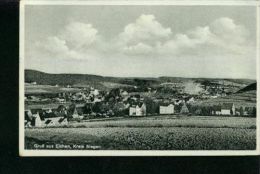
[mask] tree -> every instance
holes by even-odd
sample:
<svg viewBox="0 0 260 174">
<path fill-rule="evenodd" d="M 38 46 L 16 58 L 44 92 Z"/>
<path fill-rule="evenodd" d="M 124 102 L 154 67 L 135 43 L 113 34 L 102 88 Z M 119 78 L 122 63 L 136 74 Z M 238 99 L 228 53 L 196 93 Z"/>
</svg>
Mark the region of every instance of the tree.
<svg viewBox="0 0 260 174">
<path fill-rule="evenodd" d="M 211 83 L 209 80 L 206 80 L 202 82 L 201 85 L 203 85 L 205 88 L 206 91 L 208 85 L 209 87 Z"/>
<path fill-rule="evenodd" d="M 239 112 L 241 116 L 244 115 L 244 110 L 242 106 L 241 106 L 239 110 Z"/>
<path fill-rule="evenodd" d="M 109 111 L 109 107 L 108 103 L 102 103 L 100 107 L 100 112 L 103 114 L 107 113 Z"/>
<path fill-rule="evenodd" d="M 92 113 L 92 109 L 93 105 L 90 103 L 86 103 L 84 108 L 84 112 L 85 114 L 89 114 Z"/>
<path fill-rule="evenodd" d="M 200 108 L 198 108 L 195 112 L 196 115 L 201 115 L 202 112 Z"/>
<path fill-rule="evenodd" d="M 146 97 L 144 100 L 145 105 L 146 103 L 146 108 L 147 114 L 158 114 L 159 112 L 159 104 L 155 102 L 150 98 Z"/>
<path fill-rule="evenodd" d="M 252 116 L 255 117 L 256 117 L 256 107 L 253 107 L 252 112 Z"/>
<path fill-rule="evenodd" d="M 115 104 L 113 108 L 113 112 L 114 112 L 116 116 L 122 116 L 127 114 L 126 110 L 127 110 L 122 102 L 119 102 Z"/>
<path fill-rule="evenodd" d="M 102 106 L 101 102 L 96 102 L 93 106 L 92 111 L 96 113 L 101 113 L 101 104 Z"/>
<path fill-rule="evenodd" d="M 185 114 L 189 113 L 188 107 L 187 107 L 185 103 L 184 103 L 182 107 L 181 108 L 180 114 L 181 112 L 181 114 Z"/>
</svg>

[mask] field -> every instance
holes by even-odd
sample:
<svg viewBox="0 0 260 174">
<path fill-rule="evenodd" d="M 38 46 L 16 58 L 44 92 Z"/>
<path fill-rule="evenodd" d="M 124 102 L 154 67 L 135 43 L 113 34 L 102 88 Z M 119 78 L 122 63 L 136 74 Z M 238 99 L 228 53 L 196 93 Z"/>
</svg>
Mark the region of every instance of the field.
<svg viewBox="0 0 260 174">
<path fill-rule="evenodd" d="M 78 92 L 81 90 L 76 88 L 71 88 L 59 87 L 48 85 L 39 85 L 25 84 L 25 93 L 28 94 L 43 94 L 47 93 L 47 94 L 51 93 L 55 93 L 70 92 Z"/>
<path fill-rule="evenodd" d="M 234 103 L 236 107 L 256 107 L 256 90 L 251 90 L 253 91 L 248 91 L 240 93 L 237 93 L 223 97 L 213 98 L 215 99 L 209 99 L 204 101 L 198 102 L 195 104 L 202 105 L 214 105 L 222 103 Z"/>
<path fill-rule="evenodd" d="M 127 118 L 115 120 L 103 121 L 96 121 L 80 123 L 71 123 L 67 126 L 62 128 L 43 128 L 25 129 L 25 149 L 47 149 L 45 148 L 36 147 L 35 144 L 42 145 L 40 144 L 49 145 L 55 149 L 79 149 L 75 144 L 86 149 L 117 150 L 201 150 L 254 150 L 256 147 L 256 131 L 255 118 L 231 117 L 187 117 L 159 116 L 161 117 L 131 118 Z M 63 146 L 54 146 L 58 144 Z"/>
</svg>

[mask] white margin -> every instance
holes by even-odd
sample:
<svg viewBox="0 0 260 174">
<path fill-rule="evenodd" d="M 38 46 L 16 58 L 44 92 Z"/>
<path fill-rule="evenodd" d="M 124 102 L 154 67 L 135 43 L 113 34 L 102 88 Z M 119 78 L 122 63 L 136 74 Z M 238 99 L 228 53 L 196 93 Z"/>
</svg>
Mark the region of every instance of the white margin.
<svg viewBox="0 0 260 174">
<path fill-rule="evenodd" d="M 98 1 L 100 0 L 93 1 L 75 0 L 71 1 L 67 0 L 52 0 L 54 1 L 46 0 L 21 0 L 20 4 L 19 43 L 19 155 L 24 157 L 29 156 L 249 156 L 260 155 L 260 145 L 258 141 L 257 141 L 260 135 L 260 119 L 258 118 L 260 114 L 260 110 L 257 108 L 257 114 L 256 121 L 257 125 L 256 130 L 256 141 L 257 143 L 256 150 L 187 150 L 28 150 L 24 149 L 24 79 L 24 36 L 25 32 L 24 28 L 25 20 L 25 5 L 161 5 L 188 6 L 199 5 L 197 6 L 205 5 L 209 6 L 213 5 L 234 6 L 256 6 L 256 56 L 257 54 L 256 62 L 257 82 L 259 82 L 260 74 L 259 46 L 260 34 L 260 26 L 259 28 L 260 20 L 259 15 L 260 5 L 260 1 L 220 1 L 198 0 L 176 1 L 163 0 L 161 1 L 142 1 L 144 0 L 136 1 L 132 0 L 124 1 L 118 1 L 120 0 L 112 1 Z M 260 88 L 259 84 L 257 84 L 257 105 L 258 107 L 258 100 L 260 96 Z"/>
<path fill-rule="evenodd" d="M 21 156 L 25 156 L 26 154 L 26 152 L 24 150 L 24 130 L 25 132 L 24 123 L 24 80 L 24 55 L 25 43 L 24 44 L 25 37 L 24 39 L 25 33 L 25 9 L 24 7 L 25 5 L 24 1 L 21 1 L 20 4 L 19 28 L 19 155 Z"/>
<path fill-rule="evenodd" d="M 257 88 L 257 97 L 256 102 L 257 102 L 256 106 L 257 112 L 256 121 L 256 142 L 258 142 L 257 145 L 258 154 L 260 154 L 260 144 L 257 140 L 259 138 L 260 134 L 260 120 L 259 118 L 260 114 L 260 110 L 258 109 L 259 103 L 260 93 L 259 89 L 260 90 L 259 82 L 260 76 L 260 30 L 260 15 L 260 3 L 258 3 L 258 5 L 256 7 L 256 26 L 256 70 Z"/>
</svg>

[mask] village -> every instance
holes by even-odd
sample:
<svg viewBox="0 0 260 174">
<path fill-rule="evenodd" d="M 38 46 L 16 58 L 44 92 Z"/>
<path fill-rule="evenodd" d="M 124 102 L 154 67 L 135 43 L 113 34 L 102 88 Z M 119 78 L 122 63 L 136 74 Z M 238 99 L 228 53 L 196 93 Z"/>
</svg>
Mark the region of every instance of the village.
<svg viewBox="0 0 260 174">
<path fill-rule="evenodd" d="M 108 119 L 114 117 L 141 117 L 170 115 L 181 116 L 244 116 L 255 117 L 257 108 L 237 105 L 233 102 L 219 103 L 205 105 L 200 102 L 211 98 L 212 99 L 229 95 L 234 87 L 235 86 L 225 86 L 215 83 L 210 83 L 201 85 L 202 90 L 196 94 L 187 93 L 184 87 L 179 83 L 164 83 L 157 87 L 140 87 L 134 86 L 134 88 L 115 88 L 108 91 L 104 91 L 93 88 L 95 87 L 83 88 L 73 88 L 69 85 L 65 86 L 67 88 L 72 90 L 48 93 L 28 94 L 25 95 L 25 127 L 47 127 L 67 125 L 70 122 L 79 122 L 94 119 Z M 37 85 L 37 82 L 32 82 L 31 85 Z"/>
</svg>

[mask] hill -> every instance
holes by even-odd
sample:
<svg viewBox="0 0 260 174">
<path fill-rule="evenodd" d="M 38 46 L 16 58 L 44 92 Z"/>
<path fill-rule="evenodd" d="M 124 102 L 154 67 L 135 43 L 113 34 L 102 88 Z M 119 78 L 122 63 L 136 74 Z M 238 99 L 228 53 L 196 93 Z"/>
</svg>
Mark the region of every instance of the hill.
<svg viewBox="0 0 260 174">
<path fill-rule="evenodd" d="M 253 83 L 243 88 L 235 93 L 232 94 L 224 97 L 215 98 L 213 99 L 209 99 L 205 101 L 202 101 L 201 104 L 206 105 L 214 105 L 224 103 L 233 103 L 237 106 L 236 107 L 244 106 L 243 107 L 247 106 L 251 107 L 255 107 L 256 105 L 256 97 L 257 99 L 256 92 L 256 83 Z"/>
<path fill-rule="evenodd" d="M 119 77 L 109 77 L 97 75 L 83 74 L 51 74 L 38 71 L 34 70 L 25 70 L 25 82 L 28 83 L 37 82 L 38 85 L 54 85 L 65 86 L 69 85 L 75 87 L 89 87 L 91 86 L 101 90 L 103 90 L 120 87 L 146 86 L 147 87 L 159 86 L 160 84 L 167 83 L 185 83 L 190 82 L 194 83 L 201 84 L 205 83 L 205 81 L 215 83 L 230 85 L 232 84 L 240 89 L 252 83 L 256 82 L 255 80 L 245 79 L 224 79 L 202 78 L 193 78 L 171 77 L 160 77 L 156 78 L 140 77 L 129 77 L 125 78 Z"/>
<path fill-rule="evenodd" d="M 26 83 L 37 82 L 37 84 L 44 85 L 57 85 L 55 84 L 62 85 L 72 85 L 85 81 L 91 81 L 93 82 L 104 81 L 104 79 L 102 76 L 92 75 L 74 74 L 52 74 L 44 73 L 39 71 L 31 70 L 25 70 L 25 81 Z"/>
<path fill-rule="evenodd" d="M 249 85 L 242 89 L 237 92 L 237 93 L 241 93 L 249 91 L 256 91 L 257 87 L 257 84 L 255 83 L 253 83 Z"/>
</svg>

